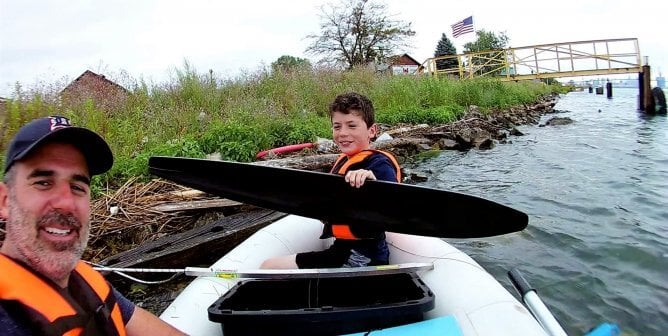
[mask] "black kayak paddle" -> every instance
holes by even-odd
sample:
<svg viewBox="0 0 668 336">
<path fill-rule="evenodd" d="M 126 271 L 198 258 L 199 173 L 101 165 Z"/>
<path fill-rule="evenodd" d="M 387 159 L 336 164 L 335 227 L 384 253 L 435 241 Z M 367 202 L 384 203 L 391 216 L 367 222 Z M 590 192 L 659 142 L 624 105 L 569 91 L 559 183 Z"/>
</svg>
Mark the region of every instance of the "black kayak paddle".
<svg viewBox="0 0 668 336">
<path fill-rule="evenodd" d="M 371 228 L 392 232 L 447 238 L 476 238 L 500 235 L 522 230 L 528 225 L 528 216 L 524 213 L 496 202 L 465 194 L 418 186 L 381 181 L 368 181 L 360 188 L 351 187 L 340 175 L 286 168 L 280 168 L 234 162 L 172 157 L 150 157 L 149 169 L 152 174 L 208 193 L 269 209 L 328 221 L 332 223 L 345 223 L 351 225 L 365 225 Z"/>
</svg>

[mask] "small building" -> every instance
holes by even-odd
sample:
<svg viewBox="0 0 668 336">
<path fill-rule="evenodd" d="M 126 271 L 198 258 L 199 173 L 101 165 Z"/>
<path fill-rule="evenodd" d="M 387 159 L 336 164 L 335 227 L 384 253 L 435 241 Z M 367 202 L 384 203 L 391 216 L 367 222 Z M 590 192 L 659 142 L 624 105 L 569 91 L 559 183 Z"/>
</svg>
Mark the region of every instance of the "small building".
<svg viewBox="0 0 668 336">
<path fill-rule="evenodd" d="M 87 70 L 71 83 L 61 91 L 60 95 L 63 103 L 69 105 L 76 105 L 84 103 L 89 99 L 93 100 L 96 105 L 105 108 L 112 108 L 120 106 L 125 102 L 129 95 L 129 91 L 120 85 L 108 79 L 103 75 L 97 74 L 89 70 Z"/>
<path fill-rule="evenodd" d="M 422 67 L 420 63 L 413 58 L 407 54 L 388 57 L 388 62 L 393 75 L 417 75 Z"/>
</svg>

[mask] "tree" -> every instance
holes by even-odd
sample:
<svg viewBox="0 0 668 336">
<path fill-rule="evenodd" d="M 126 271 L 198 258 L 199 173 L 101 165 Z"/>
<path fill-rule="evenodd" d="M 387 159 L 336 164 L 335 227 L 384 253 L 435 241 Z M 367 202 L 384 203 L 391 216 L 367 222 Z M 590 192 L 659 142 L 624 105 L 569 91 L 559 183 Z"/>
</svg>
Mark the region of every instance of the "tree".
<svg viewBox="0 0 668 336">
<path fill-rule="evenodd" d="M 464 46 L 464 53 L 470 53 L 494 50 L 501 50 L 507 48 L 509 41 L 509 39 L 504 32 L 500 32 L 498 36 L 492 32 L 488 32 L 483 29 L 476 31 L 477 39 L 476 41 L 467 43 Z"/>
<path fill-rule="evenodd" d="M 497 37 L 496 33 L 479 30 L 476 33 L 477 37 L 476 41 L 467 43 L 464 46 L 464 53 L 469 53 L 490 52 L 480 56 L 483 57 L 474 57 L 469 60 L 475 66 L 479 66 L 476 72 L 483 74 L 500 74 L 505 63 L 505 54 L 500 51 L 508 47 L 509 39 L 504 32 L 500 32 Z"/>
<path fill-rule="evenodd" d="M 434 57 L 448 56 L 457 54 L 456 49 L 448 37 L 443 33 L 441 38 L 438 43 L 436 49 L 434 53 Z M 440 70 L 456 68 L 458 67 L 458 61 L 456 58 L 436 60 L 436 64 L 437 70 Z"/>
<path fill-rule="evenodd" d="M 308 59 L 296 57 L 288 55 L 284 55 L 279 57 L 276 61 L 271 64 L 272 71 L 276 72 L 280 71 L 284 72 L 288 72 L 300 68 L 311 68 L 311 64 Z"/>
<path fill-rule="evenodd" d="M 306 38 L 313 41 L 305 51 L 311 54 L 324 56 L 321 62 L 332 64 L 343 64 L 348 68 L 373 62 L 379 55 L 390 54 L 400 47 L 408 47 L 406 40 L 415 35 L 410 23 L 394 20 L 392 15 L 388 15 L 386 5 L 372 0 L 341 0 L 338 5 L 328 4 L 321 7 L 320 22 L 321 34 L 308 35 Z"/>
</svg>

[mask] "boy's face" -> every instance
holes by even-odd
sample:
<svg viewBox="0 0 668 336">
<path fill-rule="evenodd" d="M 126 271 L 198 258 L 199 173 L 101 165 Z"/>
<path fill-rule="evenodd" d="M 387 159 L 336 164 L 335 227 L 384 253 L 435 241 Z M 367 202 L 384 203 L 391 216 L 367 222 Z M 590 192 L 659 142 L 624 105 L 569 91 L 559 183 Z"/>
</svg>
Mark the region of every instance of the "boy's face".
<svg viewBox="0 0 668 336">
<path fill-rule="evenodd" d="M 361 116 L 361 112 L 353 110 L 348 115 L 337 111 L 332 114 L 332 118 L 333 140 L 344 154 L 351 156 L 356 154 L 363 150 L 368 149 L 372 138 L 376 137 L 377 125 L 367 125 Z"/>
</svg>

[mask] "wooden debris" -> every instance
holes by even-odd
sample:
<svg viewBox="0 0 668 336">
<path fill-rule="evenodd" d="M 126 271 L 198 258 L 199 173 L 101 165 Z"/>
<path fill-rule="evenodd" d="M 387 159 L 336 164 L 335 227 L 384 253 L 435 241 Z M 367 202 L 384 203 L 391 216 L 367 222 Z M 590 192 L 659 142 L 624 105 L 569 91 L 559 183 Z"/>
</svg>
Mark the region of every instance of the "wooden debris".
<svg viewBox="0 0 668 336">
<path fill-rule="evenodd" d="M 254 164 L 266 166 L 288 168 L 328 172 L 331 168 L 338 155 L 339 154 L 323 154 L 319 155 L 314 155 L 299 157 L 293 157 L 254 162 Z"/>
<path fill-rule="evenodd" d="M 206 200 L 184 201 L 183 202 L 169 203 L 157 205 L 152 207 L 151 210 L 161 212 L 168 212 L 181 211 L 201 209 L 218 208 L 222 208 L 232 206 L 238 206 L 242 204 L 242 203 L 234 201 L 227 199 L 208 199 Z"/>
<path fill-rule="evenodd" d="M 372 148 L 379 150 L 390 150 L 394 148 L 401 147 L 417 147 L 423 144 L 430 144 L 434 141 L 426 138 L 397 138 L 394 139 L 376 142 L 372 144 Z"/>
<path fill-rule="evenodd" d="M 105 193 L 91 203 L 91 229 L 88 247 L 84 254 L 84 259 L 94 261 L 101 257 L 129 249 L 162 236 L 180 232 L 192 228 L 198 215 L 192 211 L 179 210 L 163 211 L 155 206 L 163 204 L 194 201 L 212 197 L 210 195 L 161 179 L 156 179 L 146 183 L 141 183 L 134 179 L 130 179 L 121 187 L 112 193 Z M 115 206 L 118 212 L 114 215 L 111 210 Z"/>
<path fill-rule="evenodd" d="M 197 265 L 207 265 L 211 264 L 234 247 L 259 229 L 285 216 L 287 214 L 269 210 L 262 209 L 243 213 L 239 213 L 202 226 L 179 233 L 166 236 L 112 256 L 99 263 L 111 267 L 154 267 L 175 268 Z"/>
</svg>

